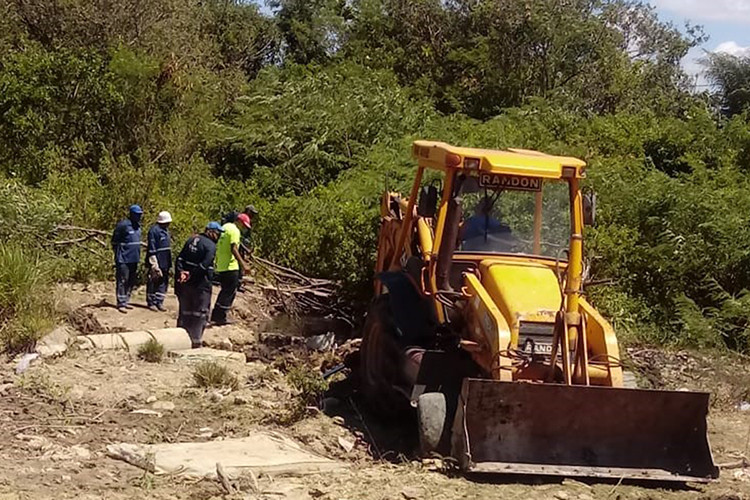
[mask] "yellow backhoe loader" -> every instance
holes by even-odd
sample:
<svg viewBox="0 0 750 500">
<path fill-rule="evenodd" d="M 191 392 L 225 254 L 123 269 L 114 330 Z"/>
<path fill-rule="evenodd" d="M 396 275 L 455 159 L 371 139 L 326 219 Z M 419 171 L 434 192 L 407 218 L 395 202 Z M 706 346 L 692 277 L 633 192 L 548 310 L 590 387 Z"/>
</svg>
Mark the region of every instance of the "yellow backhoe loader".
<svg viewBox="0 0 750 500">
<path fill-rule="evenodd" d="M 361 387 L 369 403 L 385 414 L 404 408 L 416 408 L 421 451 L 453 456 L 465 471 L 479 472 L 672 481 L 707 482 L 719 476 L 708 445 L 706 422 L 709 394 L 624 388 L 618 343 L 611 325 L 586 301 L 583 289 L 583 231 L 595 218 L 595 196 L 579 186 L 587 165 L 581 160 L 526 150 L 489 150 L 455 147 L 441 142 L 415 141 L 411 150 L 418 166 L 409 198 L 390 192 L 383 193 L 374 298 L 366 320 L 361 350 Z"/>
</svg>

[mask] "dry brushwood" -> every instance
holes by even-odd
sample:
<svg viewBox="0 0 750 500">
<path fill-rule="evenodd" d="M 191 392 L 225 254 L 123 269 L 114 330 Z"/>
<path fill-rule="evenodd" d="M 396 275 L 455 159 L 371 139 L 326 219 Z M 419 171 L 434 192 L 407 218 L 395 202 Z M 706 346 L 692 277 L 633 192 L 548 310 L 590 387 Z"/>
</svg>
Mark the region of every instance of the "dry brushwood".
<svg viewBox="0 0 750 500">
<path fill-rule="evenodd" d="M 95 242 L 100 247 L 104 249 L 109 248 L 109 238 L 112 233 L 102 230 L 70 225 L 59 225 L 54 228 L 53 234 L 58 235 L 63 234 L 76 236 L 65 239 L 56 239 L 50 243 L 55 246 L 63 246 L 78 245 L 93 253 L 98 253 L 84 244 L 90 242 Z M 145 247 L 147 245 L 143 242 L 140 244 Z"/>
<path fill-rule="evenodd" d="M 236 491 L 229 478 L 225 472 L 223 468 L 222 464 L 217 462 L 216 466 L 217 476 L 218 479 L 225 492 L 230 495 Z"/>
<path fill-rule="evenodd" d="M 331 280 L 308 277 L 294 270 L 256 256 L 250 256 L 254 265 L 270 278 L 271 283 L 260 286 L 266 293 L 278 301 L 286 312 L 294 316 L 305 315 L 331 316 L 339 318 L 351 323 L 349 313 L 339 299 L 340 285 Z"/>
</svg>

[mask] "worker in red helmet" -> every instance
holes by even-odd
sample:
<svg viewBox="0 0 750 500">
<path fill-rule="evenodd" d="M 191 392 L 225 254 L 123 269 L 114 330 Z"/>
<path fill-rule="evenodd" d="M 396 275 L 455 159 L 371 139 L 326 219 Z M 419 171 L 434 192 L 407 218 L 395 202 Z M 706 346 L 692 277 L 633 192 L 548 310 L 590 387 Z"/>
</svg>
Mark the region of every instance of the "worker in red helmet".
<svg viewBox="0 0 750 500">
<path fill-rule="evenodd" d="M 240 213 L 237 217 L 235 222 L 226 222 L 222 227 L 223 232 L 217 244 L 216 251 L 216 276 L 221 287 L 211 314 L 211 322 L 216 326 L 231 324 L 228 315 L 234 301 L 243 275 L 247 273 L 248 268 L 240 253 L 241 235 L 240 227 L 248 230 L 251 226 L 250 218 L 244 213 Z"/>
</svg>

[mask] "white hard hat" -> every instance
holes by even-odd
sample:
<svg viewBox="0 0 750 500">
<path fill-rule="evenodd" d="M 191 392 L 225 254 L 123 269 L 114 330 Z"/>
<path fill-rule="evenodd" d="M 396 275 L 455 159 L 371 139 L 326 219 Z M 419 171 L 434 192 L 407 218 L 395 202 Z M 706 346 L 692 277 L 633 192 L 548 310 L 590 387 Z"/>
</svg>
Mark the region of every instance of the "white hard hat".
<svg viewBox="0 0 750 500">
<path fill-rule="evenodd" d="M 167 211 L 163 211 L 158 214 L 157 219 L 157 223 L 163 224 L 164 223 L 171 223 L 172 219 L 171 214 Z"/>
</svg>

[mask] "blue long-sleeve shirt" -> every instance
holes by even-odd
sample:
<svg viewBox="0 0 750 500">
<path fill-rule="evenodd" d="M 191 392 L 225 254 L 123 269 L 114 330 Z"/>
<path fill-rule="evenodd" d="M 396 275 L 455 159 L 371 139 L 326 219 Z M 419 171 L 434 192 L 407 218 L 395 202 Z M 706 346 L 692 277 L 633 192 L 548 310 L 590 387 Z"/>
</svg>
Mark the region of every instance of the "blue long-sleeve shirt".
<svg viewBox="0 0 750 500">
<path fill-rule="evenodd" d="M 214 270 L 214 262 L 216 251 L 216 243 L 202 233 L 191 237 L 185 244 L 176 261 L 175 268 L 175 290 L 179 290 L 183 285 L 191 286 L 200 290 L 211 290 Z M 179 283 L 179 279 L 181 271 L 188 271 L 191 275 L 186 283 Z"/>
<path fill-rule="evenodd" d="M 112 245 L 114 252 L 115 264 L 129 264 L 138 263 L 140 259 L 141 229 L 140 224 L 135 224 L 129 219 L 124 219 L 117 224 L 114 230 L 112 238 Z"/>
<path fill-rule="evenodd" d="M 150 257 L 155 256 L 159 267 L 162 271 L 170 269 L 172 265 L 171 238 L 168 229 L 164 228 L 156 224 L 149 229 L 147 237 L 147 262 Z"/>
</svg>

